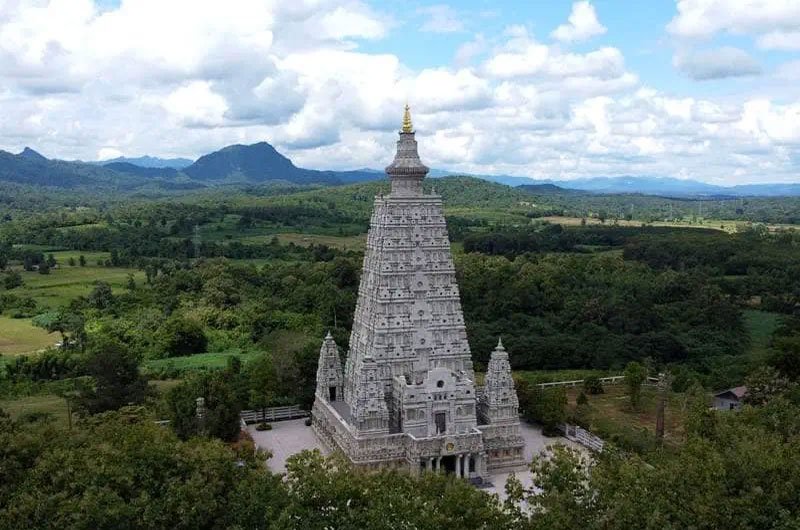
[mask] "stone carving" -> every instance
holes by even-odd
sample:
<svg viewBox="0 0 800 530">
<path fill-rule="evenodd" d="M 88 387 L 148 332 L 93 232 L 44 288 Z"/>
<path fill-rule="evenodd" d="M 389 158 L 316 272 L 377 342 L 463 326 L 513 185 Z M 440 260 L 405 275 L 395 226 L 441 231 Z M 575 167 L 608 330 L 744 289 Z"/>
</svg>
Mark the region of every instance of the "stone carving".
<svg viewBox="0 0 800 530">
<path fill-rule="evenodd" d="M 342 375 L 337 347 L 329 333 L 321 348 L 312 426 L 329 448 L 341 450 L 355 465 L 405 467 L 416 473 L 421 470 L 446 470 L 464 478 L 485 479 L 491 471 L 511 469 L 524 465 L 522 455 L 524 444 L 519 432 L 518 403 L 507 355 L 500 342 L 492 355 L 484 389 L 475 386 L 472 362 L 440 195 L 423 193 L 422 183 L 429 169 L 419 159 L 410 113 L 407 107 L 394 160 L 386 169 L 391 182 L 391 194 L 376 198 L 371 218 L 349 349 Z"/>
</svg>

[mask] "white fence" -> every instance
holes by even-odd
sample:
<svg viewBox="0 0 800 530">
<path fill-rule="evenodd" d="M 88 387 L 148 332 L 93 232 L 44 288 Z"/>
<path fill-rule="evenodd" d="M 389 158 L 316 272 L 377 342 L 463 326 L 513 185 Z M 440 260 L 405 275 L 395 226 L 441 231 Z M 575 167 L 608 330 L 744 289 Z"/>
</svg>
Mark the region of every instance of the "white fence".
<svg viewBox="0 0 800 530">
<path fill-rule="evenodd" d="M 553 382 L 541 383 L 534 385 L 540 388 L 567 387 L 575 387 L 583 385 L 586 379 L 580 379 L 578 380 L 561 381 Z M 614 376 L 598 378 L 601 384 L 608 385 L 620 384 L 624 382 L 625 376 L 623 375 L 617 375 L 619 376 Z M 657 385 L 659 379 L 656 377 L 648 377 L 645 383 L 647 385 Z"/>
<path fill-rule="evenodd" d="M 267 422 L 284 420 L 300 418 L 309 416 L 309 412 L 301 409 L 299 405 L 294 405 L 290 406 L 274 407 L 259 410 L 244 410 L 240 412 L 240 418 L 245 424 L 249 424 L 261 422 Z"/>
<path fill-rule="evenodd" d="M 602 452 L 604 446 L 604 442 L 601 438 L 582 428 L 576 425 L 565 424 L 562 428 L 567 439 L 578 443 L 596 452 Z"/>
</svg>

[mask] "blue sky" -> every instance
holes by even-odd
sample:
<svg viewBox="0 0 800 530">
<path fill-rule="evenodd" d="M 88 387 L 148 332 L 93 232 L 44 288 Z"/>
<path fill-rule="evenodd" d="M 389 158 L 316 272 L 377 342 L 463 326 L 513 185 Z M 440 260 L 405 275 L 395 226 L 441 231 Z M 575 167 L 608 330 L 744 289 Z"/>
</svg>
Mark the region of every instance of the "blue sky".
<svg viewBox="0 0 800 530">
<path fill-rule="evenodd" d="M 721 184 L 800 180 L 800 3 L 788 0 L 661 0 L 497 1 L 241 0 L 14 0 L 0 5 L 0 149 L 17 151 L 28 145 L 52 157 L 89 159 L 144 155 L 195 157 L 232 143 L 270 142 L 300 165 L 318 168 L 382 167 L 389 161 L 403 103 L 411 103 L 422 155 L 430 166 L 458 171 L 565 179 L 590 176 L 643 174 L 693 178 Z"/>
</svg>

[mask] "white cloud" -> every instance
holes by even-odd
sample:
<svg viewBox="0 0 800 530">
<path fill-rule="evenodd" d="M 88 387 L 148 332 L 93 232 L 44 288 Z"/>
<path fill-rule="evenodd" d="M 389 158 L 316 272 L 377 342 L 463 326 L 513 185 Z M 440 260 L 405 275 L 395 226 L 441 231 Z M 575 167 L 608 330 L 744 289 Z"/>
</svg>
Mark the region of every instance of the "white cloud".
<svg viewBox="0 0 800 530">
<path fill-rule="evenodd" d="M 424 21 L 420 28 L 421 31 L 435 33 L 450 33 L 459 32 L 464 30 L 464 25 L 456 12 L 449 5 L 433 5 L 417 9 L 417 13 L 422 16 Z"/>
<path fill-rule="evenodd" d="M 791 61 L 778 67 L 772 78 L 773 96 L 676 97 L 641 83 L 617 47 L 585 45 L 578 50 L 535 40 L 524 25 L 510 26 L 502 34 L 489 34 L 488 26 L 456 52 L 454 64 L 412 69 L 393 53 L 366 53 L 363 40 L 383 38 L 396 28 L 394 21 L 355 0 L 238 0 L 235 7 L 211 0 L 123 0 L 120 6 L 99 10 L 88 0 L 18 0 L 0 10 L 0 147 L 17 152 L 27 144 L 49 156 L 87 159 L 125 155 L 198 156 L 232 143 L 250 143 L 267 140 L 301 166 L 323 168 L 383 167 L 391 158 L 403 104 L 410 102 L 423 158 L 431 166 L 478 173 L 497 173 L 559 178 L 623 174 L 682 175 L 714 180 L 776 180 L 796 178 L 800 143 L 798 95 L 775 96 L 797 79 L 799 68 Z M 678 54 L 695 77 L 721 74 L 695 53 Z M 782 24 L 748 29 L 758 36 L 793 30 Z M 571 15 L 569 41 L 576 42 L 584 23 Z M 726 23 L 714 32 L 733 32 L 739 26 Z"/>
<path fill-rule="evenodd" d="M 599 21 L 593 5 L 588 1 L 580 1 L 574 3 L 567 23 L 561 25 L 551 33 L 551 37 L 559 41 L 567 43 L 583 41 L 602 34 L 606 33 L 607 29 Z"/>
<path fill-rule="evenodd" d="M 723 47 L 715 49 L 702 51 L 686 55 L 677 55 L 674 59 L 674 65 L 689 77 L 695 80 L 710 80 L 755 75 L 761 73 L 761 66 L 748 53 L 741 49 L 730 47 Z"/>
<path fill-rule="evenodd" d="M 119 149 L 112 147 L 104 147 L 99 149 L 97 155 L 97 160 L 108 160 L 123 156 L 123 153 Z"/>
<path fill-rule="evenodd" d="M 765 34 L 758 38 L 758 47 L 769 50 L 780 50 L 789 51 L 800 50 L 800 30 L 796 31 L 773 31 Z"/>
<path fill-rule="evenodd" d="M 225 114 L 229 108 L 225 98 L 214 92 L 209 82 L 203 81 L 194 81 L 175 90 L 166 97 L 163 102 L 164 107 L 171 117 L 175 120 L 176 124 L 188 127 L 213 127 L 223 125 Z"/>
<path fill-rule="evenodd" d="M 708 38 L 716 33 L 724 31 L 737 34 L 751 34 L 777 30 L 797 28 L 800 24 L 800 3 L 795 0 L 738 0 L 733 4 L 727 0 L 678 0 L 677 4 L 678 14 L 668 23 L 667 30 L 674 35 L 692 38 Z"/>
</svg>

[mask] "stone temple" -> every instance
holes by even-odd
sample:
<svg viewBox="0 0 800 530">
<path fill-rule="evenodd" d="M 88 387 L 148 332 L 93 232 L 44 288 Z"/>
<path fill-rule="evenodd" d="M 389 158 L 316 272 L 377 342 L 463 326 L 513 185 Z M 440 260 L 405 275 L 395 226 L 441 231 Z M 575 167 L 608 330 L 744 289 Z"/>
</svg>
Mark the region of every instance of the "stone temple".
<svg viewBox="0 0 800 530">
<path fill-rule="evenodd" d="M 368 234 L 349 350 L 343 371 L 338 348 L 330 334 L 325 337 L 320 353 L 315 400 L 312 413 L 313 427 L 320 440 L 332 450 L 340 450 L 355 466 L 404 468 L 416 474 L 423 470 L 448 472 L 481 484 L 494 474 L 524 467 L 517 398 L 507 354 L 500 341 L 491 355 L 484 386 L 476 385 L 444 216 L 442 198 L 434 193 L 424 193 L 422 183 L 429 169 L 420 161 L 407 105 L 394 160 L 386 169 L 391 182 L 390 195 L 376 197 Z"/>
</svg>

